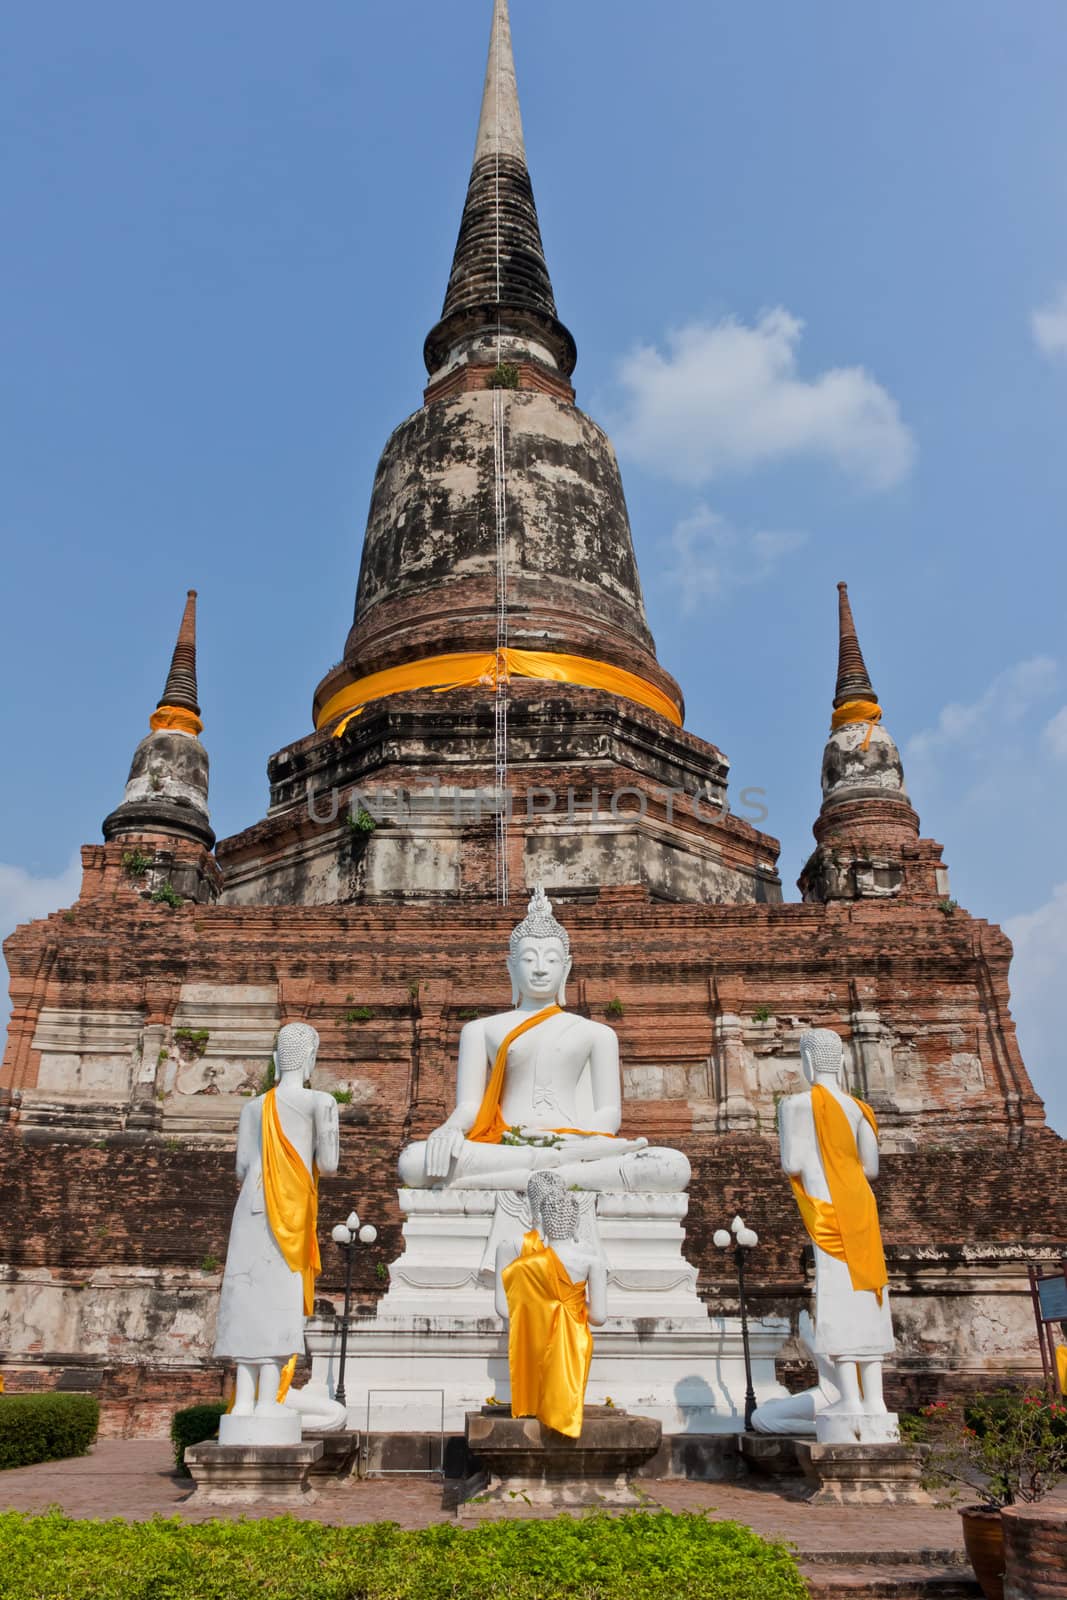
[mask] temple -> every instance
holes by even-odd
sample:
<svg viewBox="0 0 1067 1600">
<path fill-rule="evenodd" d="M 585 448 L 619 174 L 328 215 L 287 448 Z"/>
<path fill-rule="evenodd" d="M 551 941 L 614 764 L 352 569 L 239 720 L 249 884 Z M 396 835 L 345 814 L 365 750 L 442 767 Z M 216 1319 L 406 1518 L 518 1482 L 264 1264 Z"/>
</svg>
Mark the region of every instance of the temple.
<svg viewBox="0 0 1067 1600">
<path fill-rule="evenodd" d="M 575 403 L 576 342 L 558 314 L 527 163 L 506 0 L 494 0 L 489 59 L 470 182 L 440 319 L 424 340 L 428 381 L 420 406 L 388 438 L 373 485 L 350 632 L 310 698 L 310 725 L 269 759 L 266 816 L 216 843 L 208 813 L 208 755 L 196 674 L 195 595 L 190 591 L 164 692 L 100 842 L 84 846 L 82 891 L 73 907 L 17 929 L 5 943 L 13 1009 L 0 1081 L 0 1313 L 8 1388 L 94 1387 L 112 1433 L 157 1431 L 176 1403 L 219 1394 L 222 1370 L 207 1360 L 232 1202 L 233 1135 L 243 1103 L 260 1088 L 279 1027 L 309 1021 L 322 1037 L 314 1083 L 341 1100 L 341 1170 L 323 1185 L 322 1218 L 357 1210 L 380 1225 L 381 1246 L 360 1259 L 362 1314 L 372 1314 L 401 1251 L 395 1168 L 399 1152 L 440 1125 L 453 1102 L 458 1038 L 465 1022 L 507 1005 L 499 953 L 535 885 L 544 885 L 575 944 L 569 1007 L 620 1036 L 623 1129 L 684 1152 L 692 1167 L 686 1249 L 708 1309 L 732 1316 L 737 1292 L 711 1233 L 741 1209 L 762 1239 L 751 1276 L 759 1313 L 795 1322 L 808 1297 L 805 1235 L 777 1161 L 775 1102 L 796 1086 L 804 1030 L 831 1027 L 843 1036 L 849 1087 L 876 1108 L 884 1158 L 879 1193 L 899 1344 L 885 1384 L 895 1404 L 1038 1362 L 1024 1263 L 1056 1256 L 1063 1239 L 1064 1143 L 1049 1129 L 1019 1053 L 1009 1006 L 1009 939 L 952 899 L 940 845 L 925 838 L 867 669 L 846 587 L 838 585 L 835 685 L 832 594 L 824 634 L 828 726 L 815 843 L 794 900 L 783 895 L 776 842 L 730 810 L 727 756 L 685 727 L 683 690 L 660 664 L 648 625 L 619 468 L 609 438 Z M 340 1268 L 327 1250 L 320 1309 L 327 1323 Z M 778 1361 L 783 1376 L 803 1359 L 791 1343 Z"/>
</svg>

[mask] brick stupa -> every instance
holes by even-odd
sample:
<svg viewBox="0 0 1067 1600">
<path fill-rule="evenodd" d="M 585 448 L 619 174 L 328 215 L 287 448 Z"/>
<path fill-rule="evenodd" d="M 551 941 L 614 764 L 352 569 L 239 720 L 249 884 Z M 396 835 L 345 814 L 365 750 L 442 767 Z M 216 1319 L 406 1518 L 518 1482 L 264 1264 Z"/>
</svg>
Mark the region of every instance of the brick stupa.
<svg viewBox="0 0 1067 1600">
<path fill-rule="evenodd" d="M 8 1388 L 91 1386 L 102 1396 L 109 1431 L 162 1432 L 175 1405 L 221 1392 L 222 1374 L 206 1360 L 233 1197 L 232 1144 L 243 1097 L 261 1087 L 278 1026 L 308 1019 L 323 1037 L 315 1083 L 342 1096 L 342 1174 L 324 1186 L 323 1221 L 356 1208 L 381 1226 L 381 1247 L 358 1262 L 365 1308 L 381 1293 L 383 1268 L 400 1253 L 395 1156 L 449 1111 L 463 1019 L 507 1004 L 503 946 L 535 883 L 543 882 L 570 932 L 576 959 L 571 1005 L 616 1027 L 634 1130 L 687 1151 L 694 1167 L 687 1249 L 710 1305 L 734 1313 L 730 1274 L 710 1235 L 740 1209 L 763 1241 L 752 1267 L 757 1311 L 796 1314 L 806 1302 L 805 1237 L 777 1157 L 775 1098 L 798 1087 L 800 1031 L 828 1025 L 844 1036 L 852 1088 L 876 1107 L 886 1152 L 879 1190 L 900 1342 L 890 1378 L 893 1401 L 984 1384 L 1038 1362 L 1024 1263 L 1050 1257 L 1063 1239 L 1064 1144 L 1049 1129 L 1020 1057 L 1009 1009 L 1009 940 L 952 902 L 939 846 L 923 838 L 840 585 L 840 660 L 814 853 L 801 875 L 802 903 L 783 903 L 776 842 L 729 812 L 725 755 L 684 728 L 682 691 L 659 664 L 647 624 L 618 467 L 609 439 L 574 403 L 575 342 L 558 317 L 526 161 L 505 0 L 495 0 L 489 67 L 471 180 L 442 317 L 427 339 L 425 403 L 388 440 L 374 484 L 351 634 L 314 695 L 313 730 L 271 757 L 267 817 L 217 846 L 209 826 L 191 595 L 169 680 L 102 844 L 85 846 L 82 892 L 72 909 L 18 929 L 6 942 L 13 1010 L 0 1082 L 0 1314 Z M 328 1247 L 322 1298 L 339 1287 Z"/>
</svg>

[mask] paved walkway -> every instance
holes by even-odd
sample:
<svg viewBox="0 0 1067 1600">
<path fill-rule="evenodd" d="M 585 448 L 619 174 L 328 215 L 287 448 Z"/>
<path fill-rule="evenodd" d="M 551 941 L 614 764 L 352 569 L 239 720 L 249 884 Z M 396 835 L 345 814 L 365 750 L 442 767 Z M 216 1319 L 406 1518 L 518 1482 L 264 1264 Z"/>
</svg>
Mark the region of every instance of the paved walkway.
<svg viewBox="0 0 1067 1600">
<path fill-rule="evenodd" d="M 886 1560 L 896 1551 L 905 1562 L 919 1550 L 941 1552 L 950 1562 L 962 1547 L 959 1518 L 954 1511 L 881 1507 L 876 1514 L 810 1505 L 801 1499 L 800 1480 L 768 1487 L 753 1479 L 740 1483 L 703 1483 L 675 1480 L 641 1480 L 640 1488 L 653 1501 L 671 1511 L 707 1512 L 717 1519 L 737 1519 L 765 1537 L 789 1541 L 803 1556 L 846 1564 L 873 1553 Z M 174 1474 L 170 1446 L 160 1441 L 104 1441 L 86 1457 L 0 1473 L 0 1508 L 39 1512 L 54 1504 L 73 1517 L 145 1519 L 158 1515 L 176 1515 L 197 1521 L 242 1514 L 240 1510 L 187 1506 L 191 1482 Z M 419 1478 L 373 1478 L 323 1486 L 314 1505 L 296 1510 L 298 1516 L 344 1526 L 387 1519 L 412 1529 L 455 1519 L 452 1511 L 443 1507 L 441 1483 Z M 264 1505 L 257 1514 L 271 1515 L 271 1507 Z"/>
</svg>

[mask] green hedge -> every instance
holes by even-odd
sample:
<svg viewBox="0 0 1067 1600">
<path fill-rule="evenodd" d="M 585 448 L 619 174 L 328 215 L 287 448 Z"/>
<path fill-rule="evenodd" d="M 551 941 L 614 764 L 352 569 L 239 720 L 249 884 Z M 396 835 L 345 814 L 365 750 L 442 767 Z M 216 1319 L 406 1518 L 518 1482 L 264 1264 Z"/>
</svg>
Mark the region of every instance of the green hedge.
<svg viewBox="0 0 1067 1600">
<path fill-rule="evenodd" d="M 96 1438 L 99 1421 L 99 1403 L 89 1394 L 49 1394 L 0 1396 L 0 1470 L 86 1454 Z"/>
<path fill-rule="evenodd" d="M 174 1447 L 175 1463 L 179 1471 L 187 1473 L 184 1463 L 185 1450 L 194 1445 L 214 1438 L 218 1432 L 220 1419 L 227 1409 L 226 1401 L 203 1403 L 179 1411 L 172 1416 L 170 1435 Z"/>
<path fill-rule="evenodd" d="M 786 1547 L 766 1543 L 745 1527 L 696 1515 L 638 1512 L 617 1519 L 598 1514 L 581 1520 L 502 1521 L 466 1531 L 447 1523 L 408 1533 L 389 1523 L 336 1527 L 290 1519 L 183 1524 L 176 1519 L 142 1523 L 73 1521 L 54 1511 L 43 1516 L 0 1515 L 0 1546 L 7 1600 L 210 1600 L 504 1600 L 803 1600 L 808 1591 Z"/>
</svg>

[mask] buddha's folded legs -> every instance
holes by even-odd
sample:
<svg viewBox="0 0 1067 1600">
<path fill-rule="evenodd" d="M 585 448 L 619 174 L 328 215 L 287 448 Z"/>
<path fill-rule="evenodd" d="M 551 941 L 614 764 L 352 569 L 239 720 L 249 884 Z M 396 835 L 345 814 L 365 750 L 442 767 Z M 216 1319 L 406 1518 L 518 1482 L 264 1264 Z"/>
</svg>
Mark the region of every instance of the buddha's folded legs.
<svg viewBox="0 0 1067 1600">
<path fill-rule="evenodd" d="M 681 1152 L 665 1147 L 648 1146 L 628 1153 L 584 1162 L 571 1160 L 567 1153 L 557 1169 L 561 1178 L 568 1184 L 574 1184 L 585 1190 L 677 1193 L 685 1191 L 691 1178 L 691 1168 L 688 1159 Z"/>
<path fill-rule="evenodd" d="M 554 1168 L 565 1182 L 586 1190 L 614 1190 L 684 1192 L 692 1171 L 683 1153 L 664 1148 L 646 1147 L 638 1141 L 615 1140 L 604 1137 L 552 1147 L 477 1144 L 466 1141 L 447 1179 L 437 1185 L 426 1178 L 426 1146 L 423 1141 L 407 1147 L 401 1154 L 399 1164 L 400 1181 L 409 1188 L 440 1187 L 472 1189 L 523 1189 L 532 1171 Z"/>
</svg>

